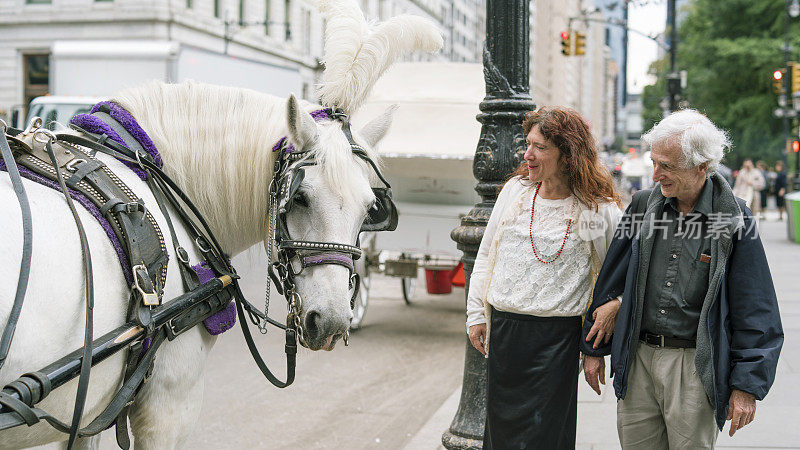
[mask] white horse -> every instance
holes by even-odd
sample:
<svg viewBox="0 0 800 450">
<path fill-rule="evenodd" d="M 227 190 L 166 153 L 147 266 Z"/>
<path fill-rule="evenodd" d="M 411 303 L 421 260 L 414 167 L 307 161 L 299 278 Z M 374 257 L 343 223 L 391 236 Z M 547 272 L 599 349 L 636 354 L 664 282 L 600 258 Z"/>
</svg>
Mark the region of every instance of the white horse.
<svg viewBox="0 0 800 450">
<path fill-rule="evenodd" d="M 289 232 L 294 239 L 355 244 L 361 223 L 374 198 L 370 185 L 371 169 L 354 155 L 338 121 L 315 121 L 308 112 L 321 107 L 297 100 L 293 95 L 287 100 L 247 90 L 189 82 L 177 85 L 153 83 L 117 94 L 113 99 L 135 117 L 161 153 L 165 171 L 184 190 L 203 214 L 227 255 L 233 256 L 266 239 L 269 186 L 275 155 L 270 149 L 284 135 L 297 149 L 312 152 L 317 164 L 307 168 L 301 188 L 308 206 L 294 206 L 287 216 Z M 28 371 L 36 370 L 83 346 L 84 315 L 81 249 L 75 225 L 62 194 L 24 178 L 33 217 L 33 254 L 29 286 L 10 352 L 0 372 L 0 388 Z M 394 59 L 413 49 L 433 51 L 441 47 L 441 36 L 432 24 L 416 18 L 400 17 L 370 29 L 353 0 L 323 1 L 322 10 L 330 14 L 325 56 L 331 70 L 324 73 L 321 97 L 326 106 L 339 106 L 350 114 L 362 102 L 373 84 Z M 129 414 L 136 448 L 169 449 L 183 447 L 202 409 L 204 363 L 215 341 L 202 327 L 195 327 L 159 348 L 152 376 L 138 394 Z M 297 291 L 302 297 L 307 346 L 313 350 L 334 348 L 336 338 L 347 330 L 351 317 L 348 269 L 337 264 L 308 267 L 296 279 Z M 102 227 L 85 209 L 78 207 L 90 246 L 94 271 L 94 337 L 98 337 L 124 323 L 129 292 L 118 258 Z M 22 251 L 20 209 L 7 176 L 0 172 L 0 230 L 0 326 L 5 326 L 13 303 Z M 124 351 L 93 367 L 81 427 L 103 410 L 122 381 Z M 18 427 L 0 432 L 0 448 L 18 448 L 65 440 L 66 436 L 42 422 L 31 427 Z M 143 200 L 163 231 L 169 228 L 145 182 L 118 161 L 102 155 L 101 159 Z M 70 422 L 77 384 L 76 379 L 54 391 L 37 406 L 63 421 Z M 386 133 L 391 121 L 391 109 L 353 133 L 354 140 L 375 160 L 374 147 Z M 171 255 L 163 299 L 168 300 L 184 292 L 175 256 Z M 189 251 L 192 265 L 200 261 L 187 233 L 173 213 L 178 241 Z M 98 437 L 79 439 L 77 446 L 97 447 Z M 168 232 L 164 233 L 168 249 L 174 249 Z M 347 43 L 337 34 L 349 30 Z"/>
</svg>

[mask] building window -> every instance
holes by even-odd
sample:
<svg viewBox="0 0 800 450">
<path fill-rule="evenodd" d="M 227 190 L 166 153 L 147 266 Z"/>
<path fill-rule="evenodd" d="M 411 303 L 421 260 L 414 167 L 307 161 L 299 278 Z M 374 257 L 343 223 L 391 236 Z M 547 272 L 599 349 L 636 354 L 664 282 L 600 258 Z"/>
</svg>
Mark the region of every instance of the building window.
<svg viewBox="0 0 800 450">
<path fill-rule="evenodd" d="M 191 0 L 186 0 L 186 7 L 187 9 L 191 9 L 193 5 L 193 1 Z"/>
<path fill-rule="evenodd" d="M 239 17 L 239 21 L 240 25 L 243 25 L 245 21 L 245 0 L 239 0 L 239 5 L 238 9 Z"/>
<path fill-rule="evenodd" d="M 25 103 L 27 104 L 35 97 L 45 95 L 49 92 L 49 54 L 28 54 L 23 56 L 23 74 Z"/>
<path fill-rule="evenodd" d="M 285 30 L 285 40 L 288 41 L 292 40 L 291 33 L 291 0 L 285 0 L 284 22 Z"/>
<path fill-rule="evenodd" d="M 270 0 L 265 0 L 265 14 L 264 18 L 265 24 L 265 33 L 268 37 L 269 34 L 270 24 L 270 10 L 271 4 Z"/>
<path fill-rule="evenodd" d="M 216 18 L 220 18 L 220 0 L 214 0 L 213 5 L 214 17 Z"/>
<path fill-rule="evenodd" d="M 52 0 L 26 0 L 25 3 L 28 4 L 51 4 L 52 2 Z"/>
</svg>

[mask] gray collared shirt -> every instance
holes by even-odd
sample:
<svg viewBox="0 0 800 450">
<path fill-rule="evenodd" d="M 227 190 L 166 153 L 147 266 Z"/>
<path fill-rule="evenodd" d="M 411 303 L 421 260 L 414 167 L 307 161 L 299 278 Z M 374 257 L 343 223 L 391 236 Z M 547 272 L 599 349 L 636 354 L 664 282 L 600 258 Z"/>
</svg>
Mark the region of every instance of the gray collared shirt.
<svg viewBox="0 0 800 450">
<path fill-rule="evenodd" d="M 657 214 L 652 229 L 655 237 L 650 261 L 646 285 L 641 329 L 646 332 L 675 338 L 695 340 L 701 308 L 708 289 L 710 260 L 711 239 L 707 230 L 709 217 L 712 213 L 713 184 L 707 180 L 692 212 L 685 216 L 678 211 L 677 199 L 673 198 L 666 198 L 661 214 Z"/>
</svg>

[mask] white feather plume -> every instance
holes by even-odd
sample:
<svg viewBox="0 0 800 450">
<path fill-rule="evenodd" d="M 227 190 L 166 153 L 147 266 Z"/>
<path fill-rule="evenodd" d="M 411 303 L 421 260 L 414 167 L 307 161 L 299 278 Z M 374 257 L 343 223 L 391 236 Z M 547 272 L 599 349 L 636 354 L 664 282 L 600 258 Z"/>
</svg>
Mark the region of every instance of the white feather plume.
<svg viewBox="0 0 800 450">
<path fill-rule="evenodd" d="M 433 22 L 425 18 L 412 15 L 399 15 L 385 22 L 372 25 L 367 23 L 355 0 L 319 0 L 319 9 L 327 17 L 324 60 L 325 66 L 318 92 L 321 103 L 326 106 L 339 107 L 349 114 L 353 112 L 364 102 L 375 83 L 391 64 L 410 52 L 417 50 L 432 52 L 438 51 L 444 45 L 441 33 Z"/>
</svg>

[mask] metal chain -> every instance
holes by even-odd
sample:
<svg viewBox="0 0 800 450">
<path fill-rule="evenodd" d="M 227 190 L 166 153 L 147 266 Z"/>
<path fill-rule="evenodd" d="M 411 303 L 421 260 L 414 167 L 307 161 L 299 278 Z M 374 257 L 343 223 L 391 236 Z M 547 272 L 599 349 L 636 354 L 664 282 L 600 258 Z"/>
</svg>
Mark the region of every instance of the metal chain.
<svg viewBox="0 0 800 450">
<path fill-rule="evenodd" d="M 277 196 L 273 188 L 274 178 L 269 190 L 270 202 L 267 217 L 267 243 L 266 247 L 267 259 L 267 269 L 268 271 L 273 260 L 272 256 L 275 240 L 276 226 L 275 222 L 277 217 Z M 263 334 L 267 334 L 269 324 L 267 320 L 270 301 L 271 282 L 271 278 L 268 273 L 266 277 L 267 280 L 265 296 L 265 303 L 264 312 L 265 320 L 258 322 L 259 331 Z"/>
</svg>

